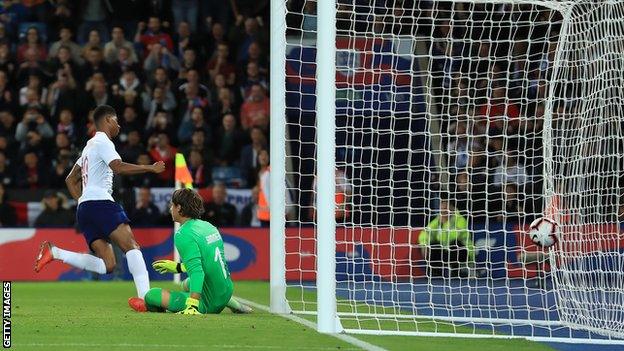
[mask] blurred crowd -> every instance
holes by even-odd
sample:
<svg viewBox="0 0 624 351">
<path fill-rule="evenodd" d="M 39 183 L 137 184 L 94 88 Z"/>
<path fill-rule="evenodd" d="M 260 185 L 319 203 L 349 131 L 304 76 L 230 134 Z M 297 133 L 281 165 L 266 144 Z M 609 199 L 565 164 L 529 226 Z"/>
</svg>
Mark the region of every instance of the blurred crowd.
<svg viewBox="0 0 624 351">
<path fill-rule="evenodd" d="M 65 187 L 64 180 L 87 140 L 95 133 L 91 112 L 97 105 L 106 104 L 115 107 L 122 130 L 115 142 L 123 161 L 142 164 L 164 161 L 168 170 L 158 175 L 143 175 L 121 179 L 120 188 L 174 186 L 174 154 L 181 151 L 185 156 L 196 187 L 200 188 L 222 183 L 229 188 L 256 186 L 261 165 L 262 152 L 268 152 L 269 118 L 268 75 L 268 0 L 237 0 L 221 1 L 199 0 L 86 0 L 28 1 L 3 1 L 0 7 L 0 179 L 3 189 L 61 189 Z M 54 207 L 53 203 L 44 199 L 44 209 Z M 235 222 L 241 214 L 234 214 Z"/>
</svg>

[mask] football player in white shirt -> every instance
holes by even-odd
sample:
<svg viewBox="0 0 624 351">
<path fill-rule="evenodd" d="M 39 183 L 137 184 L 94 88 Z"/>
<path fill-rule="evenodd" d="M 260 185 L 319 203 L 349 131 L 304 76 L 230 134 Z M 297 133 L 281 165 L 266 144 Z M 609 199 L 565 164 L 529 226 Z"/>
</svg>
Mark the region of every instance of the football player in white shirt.
<svg viewBox="0 0 624 351">
<path fill-rule="evenodd" d="M 87 243 L 96 256 L 61 249 L 48 242 L 43 242 L 35 265 L 35 271 L 39 272 L 46 264 L 54 260 L 60 260 L 74 267 L 102 274 L 111 273 L 116 265 L 115 256 L 110 241 L 114 242 L 122 249 L 126 256 L 129 270 L 135 282 L 138 297 L 142 298 L 150 288 L 148 274 L 143 256 L 129 226 L 129 220 L 122 207 L 112 199 L 112 189 L 113 174 L 136 174 L 149 172 L 160 173 L 166 168 L 162 161 L 147 166 L 127 163 L 122 161 L 111 140 L 119 134 L 120 128 L 115 110 L 106 104 L 96 107 L 93 116 L 97 132 L 88 142 L 79 158 L 66 179 L 66 183 L 71 194 L 78 202 L 77 221 Z"/>
</svg>

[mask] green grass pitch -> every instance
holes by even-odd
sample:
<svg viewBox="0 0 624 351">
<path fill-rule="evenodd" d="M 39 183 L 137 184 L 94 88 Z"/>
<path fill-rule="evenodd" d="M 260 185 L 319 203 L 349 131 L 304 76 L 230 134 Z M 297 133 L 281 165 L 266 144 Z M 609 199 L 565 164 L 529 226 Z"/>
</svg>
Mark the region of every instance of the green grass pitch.
<svg viewBox="0 0 624 351">
<path fill-rule="evenodd" d="M 132 282 L 81 282 L 25 283 L 15 282 L 12 287 L 12 341 L 14 350 L 251 350 L 357 350 L 357 347 L 331 336 L 321 334 L 294 321 L 262 311 L 249 315 L 236 315 L 226 312 L 220 315 L 184 316 L 167 313 L 136 313 L 127 306 L 127 298 L 135 292 Z M 552 350 L 545 345 L 521 340 L 434 338 L 391 336 L 367 336 L 357 335 L 358 339 L 388 350 L 483 351 L 524 351 Z M 235 282 L 235 295 L 268 306 L 269 294 L 267 282 Z M 155 283 L 152 285 L 174 289 L 173 283 Z"/>
</svg>

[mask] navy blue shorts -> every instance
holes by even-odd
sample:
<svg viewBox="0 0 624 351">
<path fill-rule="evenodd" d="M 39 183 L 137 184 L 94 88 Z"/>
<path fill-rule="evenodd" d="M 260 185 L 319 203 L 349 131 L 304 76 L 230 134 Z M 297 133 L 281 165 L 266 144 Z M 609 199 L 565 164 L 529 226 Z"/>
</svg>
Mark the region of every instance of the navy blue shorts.
<svg viewBox="0 0 624 351">
<path fill-rule="evenodd" d="M 115 202 L 108 200 L 83 201 L 78 207 L 76 215 L 79 228 L 90 248 L 92 242 L 98 239 L 103 239 L 109 241 L 108 236 L 121 224 L 131 222 L 122 207 Z"/>
</svg>

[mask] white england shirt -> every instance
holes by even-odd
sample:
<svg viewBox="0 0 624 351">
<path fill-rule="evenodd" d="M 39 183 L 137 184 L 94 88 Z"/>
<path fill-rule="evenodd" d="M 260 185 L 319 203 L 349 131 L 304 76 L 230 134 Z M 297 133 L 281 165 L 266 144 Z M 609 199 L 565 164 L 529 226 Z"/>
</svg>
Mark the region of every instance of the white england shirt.
<svg viewBox="0 0 624 351">
<path fill-rule="evenodd" d="M 107 200 L 114 201 L 112 195 L 113 172 L 109 165 L 111 161 L 121 158 L 117 152 L 113 143 L 104 132 L 96 132 L 95 136 L 88 141 L 81 155 L 76 163 L 81 167 L 82 179 L 82 194 L 78 201 L 79 204 L 85 201 L 96 200 Z"/>
</svg>

